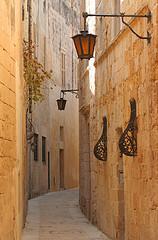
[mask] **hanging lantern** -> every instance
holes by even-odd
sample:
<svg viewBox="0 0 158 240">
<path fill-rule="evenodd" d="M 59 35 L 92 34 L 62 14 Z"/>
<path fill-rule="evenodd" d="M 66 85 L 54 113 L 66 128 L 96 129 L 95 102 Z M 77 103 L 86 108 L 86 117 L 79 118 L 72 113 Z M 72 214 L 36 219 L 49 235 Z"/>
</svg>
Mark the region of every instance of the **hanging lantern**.
<svg viewBox="0 0 158 240">
<path fill-rule="evenodd" d="M 81 31 L 81 33 L 73 37 L 72 38 L 74 42 L 78 56 L 78 58 L 83 59 L 88 59 L 93 58 L 95 44 L 96 42 L 96 37 L 98 36 L 91 34 L 89 34 L 88 31 Z"/>
<path fill-rule="evenodd" d="M 65 98 L 59 98 L 61 99 L 57 99 L 58 110 L 65 110 L 65 108 L 67 100 L 63 99 Z"/>
</svg>

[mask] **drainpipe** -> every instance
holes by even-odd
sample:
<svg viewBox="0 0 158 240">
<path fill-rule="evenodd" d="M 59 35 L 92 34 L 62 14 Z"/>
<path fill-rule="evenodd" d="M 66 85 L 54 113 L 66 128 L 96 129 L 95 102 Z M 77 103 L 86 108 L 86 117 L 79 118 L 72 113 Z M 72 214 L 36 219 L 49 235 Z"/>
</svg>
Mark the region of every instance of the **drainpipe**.
<svg viewBox="0 0 158 240">
<path fill-rule="evenodd" d="M 73 41 L 72 43 L 72 89 L 74 89 L 74 61 L 73 54 L 74 56 L 73 49 Z M 71 0 L 71 5 L 72 19 L 72 37 L 73 35 L 73 23 L 74 19 L 73 6 L 73 0 Z"/>
<path fill-rule="evenodd" d="M 32 0 L 28 0 L 28 6 L 27 4 L 28 12 L 28 38 L 29 56 L 31 59 L 32 55 L 31 51 L 32 43 Z M 32 166 L 31 162 L 32 164 L 31 158 L 32 160 L 31 155 L 32 155 L 31 152 L 31 142 L 28 147 L 29 166 L 29 198 L 33 197 L 32 196 Z M 32 104 L 31 93 L 32 91 L 30 87 L 29 90 L 29 107 L 27 113 L 29 120 L 30 118 L 31 123 L 32 123 Z M 32 130 L 32 125 L 33 124 L 28 124 L 30 125 L 29 128 L 30 128 L 29 131 L 32 132 L 33 128 Z"/>
<path fill-rule="evenodd" d="M 31 59 L 32 56 L 31 48 L 32 46 L 32 0 L 28 0 L 28 6 L 27 4 L 28 10 L 28 37 L 29 51 L 29 55 Z M 29 89 L 29 112 L 31 115 L 32 111 L 32 102 L 31 97 L 32 91 L 30 87 Z"/>
<path fill-rule="evenodd" d="M 28 10 L 28 35 L 29 47 L 31 48 L 32 34 L 32 0 L 28 0 L 28 6 L 27 4 Z"/>
</svg>

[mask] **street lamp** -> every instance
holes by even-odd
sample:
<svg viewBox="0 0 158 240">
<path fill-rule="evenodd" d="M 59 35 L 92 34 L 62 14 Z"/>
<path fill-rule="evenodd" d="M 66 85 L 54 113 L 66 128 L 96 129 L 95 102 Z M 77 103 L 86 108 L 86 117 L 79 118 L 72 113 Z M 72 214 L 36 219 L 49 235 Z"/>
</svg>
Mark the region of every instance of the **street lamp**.
<svg viewBox="0 0 158 240">
<path fill-rule="evenodd" d="M 77 35 L 73 37 L 72 36 L 75 46 L 78 56 L 78 58 L 83 59 L 89 59 L 93 57 L 94 49 L 96 41 L 96 37 L 98 36 L 91 34 L 89 34 L 88 31 L 84 30 L 86 31 L 81 31 L 80 34 Z"/>
<path fill-rule="evenodd" d="M 121 18 L 123 24 L 127 26 L 130 30 L 134 34 L 139 38 L 147 41 L 149 44 L 151 40 L 151 35 L 147 30 L 147 36 L 141 36 L 133 30 L 131 26 L 124 20 L 125 17 L 129 18 L 147 18 L 149 23 L 151 20 L 151 13 L 149 10 L 149 13 L 145 15 L 140 15 L 132 14 L 134 15 L 121 13 L 119 14 L 88 14 L 87 12 L 83 12 L 84 24 L 84 31 L 81 31 L 80 34 L 76 35 L 72 37 L 77 53 L 79 59 L 89 59 L 93 57 L 95 44 L 96 42 L 96 37 L 98 36 L 88 33 L 88 32 L 86 28 L 86 23 L 87 17 L 110 17 Z"/>
<path fill-rule="evenodd" d="M 65 108 L 67 100 L 63 99 L 65 98 L 59 98 L 61 99 L 57 99 L 58 110 L 61 110 L 59 111 L 64 110 L 65 110 Z"/>
<path fill-rule="evenodd" d="M 57 101 L 58 110 L 63 111 L 61 110 L 65 110 L 65 108 L 67 100 L 64 99 L 64 94 L 62 90 L 60 92 L 60 99 L 55 100 Z"/>
<path fill-rule="evenodd" d="M 65 93 L 70 92 L 73 94 L 76 94 L 74 95 L 78 96 L 78 91 L 80 90 L 76 89 L 70 89 L 66 90 L 61 90 L 60 93 L 60 99 L 55 100 L 57 101 L 58 110 L 63 111 L 61 110 L 65 110 L 65 108 L 67 100 L 64 99 L 64 97 Z"/>
<path fill-rule="evenodd" d="M 80 31 L 80 34 L 78 34 L 72 37 L 77 53 L 79 59 L 89 59 L 93 57 L 94 49 L 96 41 L 96 38 L 97 36 L 93 34 L 89 34 L 86 28 L 86 20 L 88 16 L 88 14 L 87 13 L 83 13 L 84 21 L 84 31 Z"/>
</svg>

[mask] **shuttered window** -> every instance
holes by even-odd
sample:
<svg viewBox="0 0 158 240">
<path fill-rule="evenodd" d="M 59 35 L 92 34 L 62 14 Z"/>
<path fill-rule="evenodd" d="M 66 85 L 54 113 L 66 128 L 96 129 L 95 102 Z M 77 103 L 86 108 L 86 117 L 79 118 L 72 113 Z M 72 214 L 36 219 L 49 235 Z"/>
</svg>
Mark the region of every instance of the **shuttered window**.
<svg viewBox="0 0 158 240">
<path fill-rule="evenodd" d="M 37 161 L 38 161 L 38 134 L 34 134 L 34 160 Z"/>
<path fill-rule="evenodd" d="M 42 162 L 46 162 L 46 137 L 43 137 L 42 135 Z"/>
</svg>

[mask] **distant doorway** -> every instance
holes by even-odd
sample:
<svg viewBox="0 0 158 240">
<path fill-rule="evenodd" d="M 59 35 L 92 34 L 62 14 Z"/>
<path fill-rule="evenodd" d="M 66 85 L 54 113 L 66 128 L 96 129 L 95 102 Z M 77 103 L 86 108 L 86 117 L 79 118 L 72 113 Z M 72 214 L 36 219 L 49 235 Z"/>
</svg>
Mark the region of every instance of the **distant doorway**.
<svg viewBox="0 0 158 240">
<path fill-rule="evenodd" d="M 60 189 L 63 190 L 64 188 L 64 150 L 62 149 L 60 149 L 59 157 L 60 161 Z"/>
<path fill-rule="evenodd" d="M 51 186 L 51 169 L 50 156 L 50 152 L 48 152 L 48 190 L 50 190 Z"/>
</svg>

